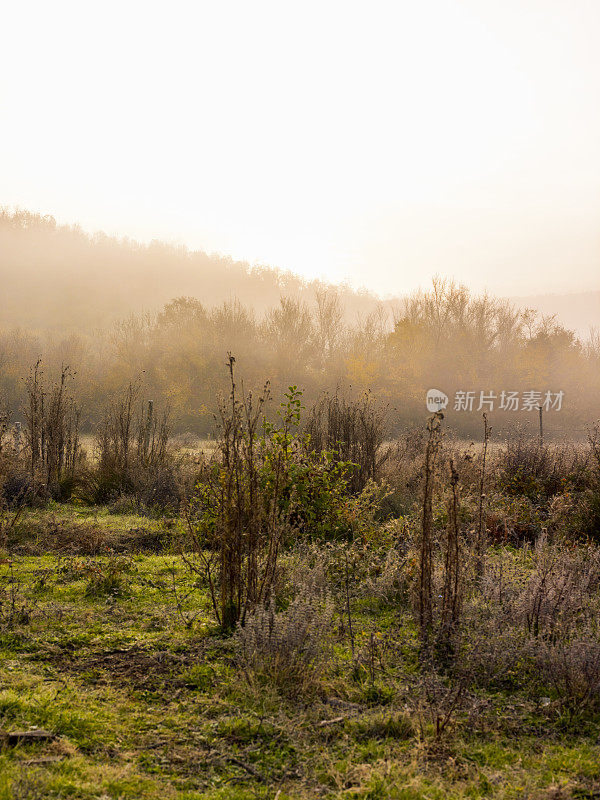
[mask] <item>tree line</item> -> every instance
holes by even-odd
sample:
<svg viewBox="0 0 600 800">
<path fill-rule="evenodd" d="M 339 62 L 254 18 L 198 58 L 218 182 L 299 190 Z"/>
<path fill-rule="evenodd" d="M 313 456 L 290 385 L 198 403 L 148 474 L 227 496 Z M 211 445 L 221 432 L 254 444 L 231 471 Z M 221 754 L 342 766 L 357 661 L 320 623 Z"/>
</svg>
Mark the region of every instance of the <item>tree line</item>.
<svg viewBox="0 0 600 800">
<path fill-rule="evenodd" d="M 501 394 L 562 393 L 560 409 L 546 405 L 545 432 L 550 436 L 581 434 L 598 417 L 600 381 L 600 340 L 593 336 L 584 343 L 553 318 L 514 308 L 510 303 L 487 296 L 474 296 L 466 287 L 437 279 L 430 290 L 412 295 L 394 315 L 382 306 L 350 322 L 339 291 L 322 287 L 315 289 L 312 301 L 285 295 L 263 315 L 236 299 L 213 306 L 187 296 L 171 300 L 158 313 L 131 315 L 102 331 L 65 334 L 11 327 L 0 332 L 0 398 L 16 420 L 23 411 L 24 383 L 40 358 L 45 377 L 59 376 L 66 365 L 73 376 L 72 391 L 78 407 L 83 430 L 95 430 L 108 401 L 132 381 L 140 380 L 143 398 L 170 412 L 173 430 L 206 435 L 214 431 L 214 415 L 220 395 L 227 391 L 227 353 L 235 354 L 239 376 L 247 389 L 259 389 L 268 379 L 273 395 L 280 398 L 291 384 L 301 387 L 305 404 L 312 405 L 328 393 L 357 398 L 366 393 L 384 409 L 390 437 L 424 419 L 426 390 L 435 387 L 448 395 L 447 424 L 467 437 L 479 429 L 482 411 L 478 401 L 481 392 L 499 398 Z M 491 417 L 497 431 L 520 425 L 534 429 L 538 420 L 536 407 L 500 410 L 499 401 Z M 475 398 L 470 409 L 454 410 L 454 396 L 471 391 Z"/>
</svg>

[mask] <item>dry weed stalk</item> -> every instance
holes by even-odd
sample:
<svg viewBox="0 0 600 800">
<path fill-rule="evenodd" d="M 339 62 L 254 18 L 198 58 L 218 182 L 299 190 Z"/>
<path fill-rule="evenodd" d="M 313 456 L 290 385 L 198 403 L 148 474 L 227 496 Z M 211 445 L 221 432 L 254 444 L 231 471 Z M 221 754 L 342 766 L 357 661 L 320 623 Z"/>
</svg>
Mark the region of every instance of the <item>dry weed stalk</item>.
<svg viewBox="0 0 600 800">
<path fill-rule="evenodd" d="M 420 548 L 419 580 L 417 601 L 419 626 L 423 643 L 427 643 L 433 620 L 433 589 L 432 584 L 433 562 L 433 507 L 432 503 L 436 469 L 436 461 L 441 439 L 441 422 L 444 415 L 440 412 L 436 412 L 428 421 L 427 426 L 428 436 L 425 453 L 422 518 Z"/>
<path fill-rule="evenodd" d="M 64 477 L 73 477 L 80 453 L 79 430 L 79 412 L 69 391 L 69 382 L 75 375 L 68 366 L 62 366 L 59 381 L 49 389 L 44 384 L 41 359 L 35 365 L 26 383 L 27 403 L 25 410 L 27 443 L 29 450 L 29 467 L 32 489 L 41 480 L 50 489 L 55 489 Z"/>
<path fill-rule="evenodd" d="M 475 544 L 476 562 L 476 571 L 480 577 L 484 568 L 484 557 L 487 541 L 487 536 L 484 517 L 484 511 L 486 468 L 486 463 L 488 446 L 491 429 L 488 423 L 487 414 L 483 412 L 484 432 L 482 462 L 480 476 L 478 506 L 478 525 Z"/>
<path fill-rule="evenodd" d="M 100 470 L 108 471 L 120 474 L 125 482 L 129 480 L 137 470 L 159 470 L 165 466 L 168 454 L 167 448 L 170 430 L 168 409 L 159 416 L 155 410 L 153 401 L 142 402 L 140 380 L 129 383 L 121 395 L 115 398 L 106 410 L 98 438 Z"/>
<path fill-rule="evenodd" d="M 459 623 L 462 599 L 461 551 L 460 542 L 459 513 L 459 476 L 452 459 L 450 459 L 450 481 L 452 493 L 449 510 L 449 520 L 447 528 L 446 548 L 444 560 L 443 592 L 442 599 L 441 628 L 440 632 L 443 643 L 447 646 L 452 635 Z"/>
<path fill-rule="evenodd" d="M 385 432 L 385 423 L 384 414 L 376 405 L 369 392 L 356 401 L 345 400 L 337 394 L 325 396 L 312 408 L 306 429 L 310 437 L 310 446 L 312 450 L 319 452 L 329 451 L 335 453 L 338 460 L 355 464 L 357 468 L 351 472 L 348 478 L 348 485 L 351 493 L 358 493 L 363 490 L 369 481 L 376 480 L 383 465 L 389 456 L 389 450 L 382 450 Z"/>
</svg>

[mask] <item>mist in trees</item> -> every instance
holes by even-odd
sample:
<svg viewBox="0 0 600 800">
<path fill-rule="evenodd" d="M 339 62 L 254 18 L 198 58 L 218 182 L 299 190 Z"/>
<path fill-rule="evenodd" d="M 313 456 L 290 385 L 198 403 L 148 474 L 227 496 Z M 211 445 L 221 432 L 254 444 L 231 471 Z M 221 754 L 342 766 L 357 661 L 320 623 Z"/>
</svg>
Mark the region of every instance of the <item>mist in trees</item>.
<svg viewBox="0 0 600 800">
<path fill-rule="evenodd" d="M 327 392 L 355 398 L 368 392 L 384 412 L 390 438 L 424 419 L 426 390 L 436 386 L 450 397 L 459 391 L 490 392 L 564 392 L 562 411 L 547 413 L 546 431 L 549 436 L 580 436 L 597 415 L 600 385 L 600 348 L 597 336 L 583 342 L 553 319 L 530 310 L 520 311 L 505 301 L 486 296 L 474 296 L 467 288 L 437 279 L 430 290 L 411 295 L 393 314 L 382 305 L 350 321 L 342 292 L 317 286 L 311 297 L 282 296 L 263 314 L 235 299 L 213 305 L 184 295 L 169 302 L 157 313 L 131 314 L 103 330 L 67 334 L 6 326 L 0 334 L 0 398 L 17 419 L 23 408 L 23 381 L 41 356 L 46 374 L 58 376 L 66 364 L 77 374 L 73 384 L 84 430 L 95 430 L 107 401 L 133 380 L 140 380 L 144 397 L 170 409 L 175 431 L 193 431 L 202 436 L 212 431 L 218 396 L 226 390 L 226 353 L 236 355 L 239 377 L 248 388 L 260 388 L 268 379 L 274 396 L 282 396 L 289 385 L 299 385 L 306 405 L 314 404 Z M 456 412 L 450 404 L 446 410 L 448 424 L 468 437 L 480 431 L 481 411 L 475 402 L 469 411 Z M 496 413 L 494 429 L 509 431 L 520 425 L 535 431 L 538 414 L 531 410 Z"/>
</svg>

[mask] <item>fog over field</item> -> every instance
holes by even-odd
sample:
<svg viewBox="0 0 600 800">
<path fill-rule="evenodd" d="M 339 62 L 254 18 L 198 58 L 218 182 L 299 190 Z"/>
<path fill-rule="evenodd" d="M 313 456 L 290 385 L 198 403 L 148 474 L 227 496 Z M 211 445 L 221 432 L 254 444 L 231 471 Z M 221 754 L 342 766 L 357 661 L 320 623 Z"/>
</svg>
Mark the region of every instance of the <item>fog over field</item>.
<svg viewBox="0 0 600 800">
<path fill-rule="evenodd" d="M 210 255 L 154 240 L 150 245 L 143 245 L 131 239 L 118 240 L 100 232 L 84 232 L 78 225 L 58 226 L 51 215 L 5 209 L 0 218 L 0 278 L 3 290 L 0 300 L 0 322 L 2 326 L 26 326 L 34 329 L 85 330 L 106 326 L 132 313 L 155 312 L 176 296 L 194 297 L 209 306 L 235 299 L 251 308 L 260 316 L 283 295 L 312 301 L 316 290 L 335 284 L 303 278 L 291 272 L 268 265 L 252 265 L 220 255 Z M 586 339 L 591 329 L 600 327 L 600 291 L 545 294 L 508 298 L 518 309 L 534 308 L 544 315 L 556 315 L 557 321 Z M 371 312 L 380 305 L 390 312 L 390 317 L 402 309 L 407 295 L 388 293 L 383 297 L 365 288 L 359 291 L 346 286 L 335 286 L 348 320 Z M 420 288 L 430 288 L 427 281 Z"/>
<path fill-rule="evenodd" d="M 1 278 L 4 289 L 0 303 L 0 382 L 5 404 L 19 417 L 22 413 L 22 382 L 40 357 L 50 378 L 65 365 L 78 374 L 73 389 L 82 402 L 81 421 L 88 433 L 96 426 L 113 391 L 131 381 L 143 381 L 145 394 L 171 409 L 175 431 L 212 435 L 217 393 L 226 389 L 224 358 L 231 351 L 247 384 L 256 388 L 269 379 L 279 392 L 298 384 L 311 404 L 326 392 L 339 392 L 351 398 L 368 391 L 387 410 L 388 435 L 394 437 L 404 426 L 419 424 L 428 388 L 438 388 L 454 398 L 456 392 L 471 392 L 475 400 L 463 409 L 453 399 L 448 408 L 449 424 L 465 435 L 476 429 L 483 407 L 481 393 L 523 392 L 564 393 L 560 409 L 548 409 L 547 436 L 580 438 L 596 412 L 599 346 L 596 303 L 599 293 L 551 295 L 511 300 L 480 294 L 440 276 L 413 294 L 382 299 L 374 293 L 302 278 L 295 274 L 154 242 L 148 245 L 87 233 L 76 226 L 59 226 L 51 216 L 5 210 L 0 217 Z M 495 419 L 496 429 L 504 434 L 518 426 L 536 426 L 535 408 L 510 405 Z"/>
<path fill-rule="evenodd" d="M 157 4 L 136 0 L 21 0 L 3 5 L 0 24 L 0 800 L 591 800 L 600 794 L 600 0 L 173 0 Z"/>
</svg>

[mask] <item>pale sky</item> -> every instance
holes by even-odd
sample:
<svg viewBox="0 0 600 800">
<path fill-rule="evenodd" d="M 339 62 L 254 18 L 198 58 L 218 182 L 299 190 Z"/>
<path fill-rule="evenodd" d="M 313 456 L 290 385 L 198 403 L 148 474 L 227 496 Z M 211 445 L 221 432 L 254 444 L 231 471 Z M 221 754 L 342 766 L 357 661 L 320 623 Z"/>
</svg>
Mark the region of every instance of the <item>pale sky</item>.
<svg viewBox="0 0 600 800">
<path fill-rule="evenodd" d="M 0 33 L 0 204 L 53 214 L 60 221 L 144 240 L 159 238 L 321 277 L 396 295 L 427 284 L 433 274 L 448 275 L 473 287 L 508 295 L 600 289 L 600 0 L 421 0 L 386 2 L 253 0 L 76 2 L 19 0 L 2 8 Z"/>
</svg>

